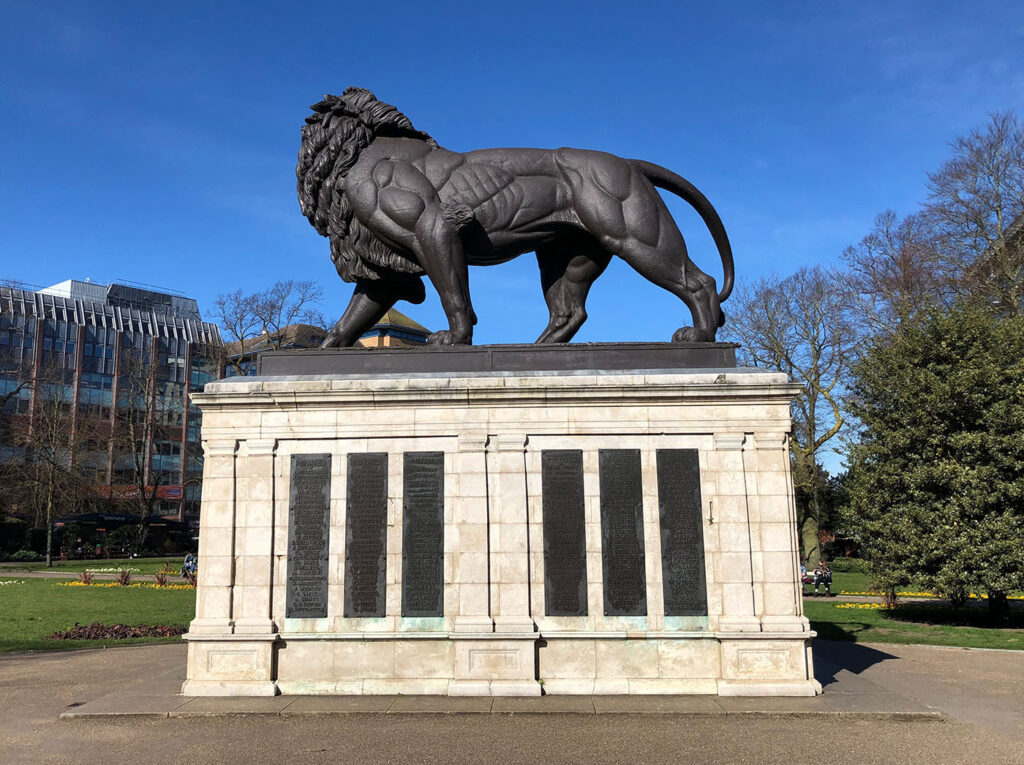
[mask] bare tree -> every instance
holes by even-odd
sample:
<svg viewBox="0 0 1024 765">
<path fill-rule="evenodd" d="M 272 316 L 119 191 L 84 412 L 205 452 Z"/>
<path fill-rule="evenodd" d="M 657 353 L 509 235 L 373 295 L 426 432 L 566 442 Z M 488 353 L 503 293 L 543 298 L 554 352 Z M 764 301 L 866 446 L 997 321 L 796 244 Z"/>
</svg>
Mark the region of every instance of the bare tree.
<svg viewBox="0 0 1024 765">
<path fill-rule="evenodd" d="M 25 391 L 30 390 L 32 381 L 28 370 L 22 365 L 5 359 L 4 355 L 0 353 L 0 417 L 2 417 L 9 405 Z"/>
<path fill-rule="evenodd" d="M 936 242 L 945 267 L 968 293 L 981 295 L 1008 314 L 1015 315 L 1024 310 L 1024 249 L 1019 242 L 1011 243 L 1008 236 L 1013 223 L 1024 211 L 1024 121 L 1018 120 L 1013 110 L 991 114 L 987 124 L 952 142 L 953 156 L 928 176 L 929 197 L 923 212 L 933 229 Z"/>
<path fill-rule="evenodd" d="M 225 341 L 230 347 L 223 362 L 240 375 L 244 374 L 242 362 L 249 351 L 256 348 L 265 349 L 279 348 L 284 339 L 283 328 L 296 323 L 303 323 L 321 327 L 327 324 L 318 307 L 323 297 L 323 291 L 315 282 L 288 280 L 276 282 L 270 289 L 246 295 L 240 290 L 219 296 L 215 304 L 214 315 L 223 330 Z"/>
<path fill-rule="evenodd" d="M 32 386 L 31 368 L 19 360 L 19 355 L 13 352 L 5 337 L 5 343 L 0 346 L 0 485 L 5 489 L 0 495 L 0 519 L 9 512 L 13 512 L 18 508 L 34 508 L 38 506 L 26 490 L 25 476 L 26 466 L 22 458 L 24 453 L 24 436 L 27 431 L 28 412 L 23 409 L 19 412 L 19 404 L 28 404 Z M 0 315 L 14 313 L 9 300 L 0 296 Z M 7 334 L 7 328 L 0 325 L 0 333 Z M 9 280 L 3 280 L 6 287 Z"/>
<path fill-rule="evenodd" d="M 890 209 L 876 216 L 872 231 L 856 245 L 846 248 L 842 257 L 849 273 L 849 284 L 858 300 L 856 313 L 862 332 L 867 335 L 888 335 L 901 323 L 913 317 L 930 304 L 947 301 L 951 288 L 942 268 L 929 221 L 923 215 L 911 215 L 901 219 Z"/>
<path fill-rule="evenodd" d="M 27 363 L 21 363 L 11 350 L 10 345 L 1 345 L 0 350 L 0 417 L 6 409 L 8 404 L 20 395 L 22 391 L 30 388 L 32 377 L 30 367 Z M 9 296 L 2 296 L 0 300 L 0 315 L 6 314 L 10 317 L 14 315 L 14 309 L 13 304 Z M 0 280 L 0 286 L 10 286 L 18 284 L 8 279 Z M 7 330 L 0 325 L 0 333 Z"/>
<path fill-rule="evenodd" d="M 52 565 L 52 531 L 55 514 L 59 508 L 78 508 L 88 492 L 88 483 L 77 458 L 78 444 L 74 430 L 72 373 L 53 363 L 38 366 L 32 381 L 34 392 L 31 418 L 21 416 L 13 429 L 13 439 L 23 452 L 23 458 L 16 463 L 17 480 L 11 482 L 10 491 L 19 495 L 19 504 L 30 507 L 34 510 L 34 526 L 46 525 L 46 566 Z"/>
<path fill-rule="evenodd" d="M 141 520 L 137 545 L 140 549 L 145 542 L 148 518 L 152 515 L 163 480 L 162 472 L 152 470 L 153 444 L 168 441 L 172 435 L 172 430 L 161 418 L 167 410 L 174 408 L 174 402 L 162 400 L 155 348 L 135 347 L 123 347 L 118 363 L 117 394 L 112 442 L 114 453 L 114 468 L 119 479 L 111 482 L 131 486 L 128 496 Z"/>
<path fill-rule="evenodd" d="M 791 454 L 795 487 L 799 498 L 798 516 L 805 559 L 814 566 L 820 556 L 820 531 L 824 513 L 823 498 L 827 479 L 819 458 L 848 423 L 841 402 L 857 337 L 851 309 L 853 298 L 845 277 L 837 272 L 816 266 L 802 269 L 783 279 L 771 277 L 741 287 L 736 296 L 727 331 L 742 344 L 740 355 L 745 364 L 782 371 L 804 388 L 792 407 L 793 423 Z"/>
</svg>

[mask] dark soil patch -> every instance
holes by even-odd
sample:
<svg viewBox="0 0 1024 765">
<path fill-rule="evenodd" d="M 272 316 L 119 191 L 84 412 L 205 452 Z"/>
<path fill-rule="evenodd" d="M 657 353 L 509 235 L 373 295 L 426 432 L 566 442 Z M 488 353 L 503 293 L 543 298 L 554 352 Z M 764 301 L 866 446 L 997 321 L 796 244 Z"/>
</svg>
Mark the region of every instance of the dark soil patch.
<svg viewBox="0 0 1024 765">
<path fill-rule="evenodd" d="M 184 633 L 187 628 L 162 625 L 139 625 L 131 626 L 122 624 L 106 625 L 96 622 L 86 626 L 76 624 L 72 629 L 54 632 L 46 639 L 55 640 L 73 640 L 130 639 L 144 637 L 174 637 Z"/>
</svg>

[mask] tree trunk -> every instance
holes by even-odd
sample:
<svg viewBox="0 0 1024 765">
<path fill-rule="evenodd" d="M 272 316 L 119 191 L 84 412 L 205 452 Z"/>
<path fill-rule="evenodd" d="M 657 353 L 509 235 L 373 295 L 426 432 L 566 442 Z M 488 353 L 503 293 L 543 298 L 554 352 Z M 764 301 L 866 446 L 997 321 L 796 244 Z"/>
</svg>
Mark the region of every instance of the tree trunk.
<svg viewBox="0 0 1024 765">
<path fill-rule="evenodd" d="M 815 554 L 818 559 L 822 558 L 821 539 L 820 533 L 821 529 L 821 512 L 820 489 L 816 466 L 812 466 L 811 477 L 811 505 L 809 514 L 813 521 L 813 529 L 815 536 Z M 818 560 L 815 560 L 815 565 L 817 565 Z"/>
<path fill-rule="evenodd" d="M 820 559 L 820 549 L 819 528 L 817 520 L 812 513 L 807 513 L 802 522 L 801 527 L 801 537 L 803 549 L 803 558 L 806 568 L 810 571 L 816 567 Z"/>
<path fill-rule="evenodd" d="M 52 521 L 53 499 L 53 492 L 51 487 L 47 494 L 46 527 L 46 567 L 52 567 Z"/>
<path fill-rule="evenodd" d="M 152 513 L 151 504 L 152 500 L 146 500 L 141 502 L 139 507 L 140 521 L 139 531 L 137 539 L 137 550 L 140 556 L 147 539 L 149 527 L 146 521 Z M 144 491 L 140 496 L 145 496 Z M 153 488 L 154 494 L 157 489 Z M 143 485 L 142 490 L 146 489 Z"/>
<path fill-rule="evenodd" d="M 898 592 L 895 586 L 885 587 L 882 596 L 884 609 L 885 608 L 890 610 L 896 607 L 898 600 Z"/>
</svg>

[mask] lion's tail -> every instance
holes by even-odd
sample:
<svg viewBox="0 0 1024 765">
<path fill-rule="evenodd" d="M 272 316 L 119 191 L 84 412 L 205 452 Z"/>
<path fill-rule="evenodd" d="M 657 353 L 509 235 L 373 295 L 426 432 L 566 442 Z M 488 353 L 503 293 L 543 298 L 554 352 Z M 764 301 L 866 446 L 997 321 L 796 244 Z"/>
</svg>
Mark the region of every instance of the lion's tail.
<svg viewBox="0 0 1024 765">
<path fill-rule="evenodd" d="M 677 195 L 691 205 L 699 214 L 708 228 L 718 249 L 723 265 L 723 286 L 718 295 L 719 301 L 725 301 L 731 293 L 734 285 L 734 265 L 732 249 L 723 224 L 717 212 L 707 199 L 698 189 L 685 179 L 665 168 L 642 160 L 633 160 L 634 165 L 656 186 Z"/>
</svg>

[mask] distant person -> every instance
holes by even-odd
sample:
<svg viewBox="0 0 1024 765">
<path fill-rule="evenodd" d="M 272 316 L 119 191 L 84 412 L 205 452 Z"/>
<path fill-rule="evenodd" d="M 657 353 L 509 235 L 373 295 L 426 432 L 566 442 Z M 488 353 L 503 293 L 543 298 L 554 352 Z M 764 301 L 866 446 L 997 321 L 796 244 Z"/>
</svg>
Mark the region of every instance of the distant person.
<svg viewBox="0 0 1024 765">
<path fill-rule="evenodd" d="M 819 595 L 819 586 L 824 585 L 824 597 L 831 597 L 832 572 L 826 561 L 820 560 L 814 574 L 814 595 Z"/>
<path fill-rule="evenodd" d="M 185 578 L 193 577 L 196 575 L 198 559 L 196 555 L 189 551 L 185 556 L 181 574 Z"/>
</svg>

